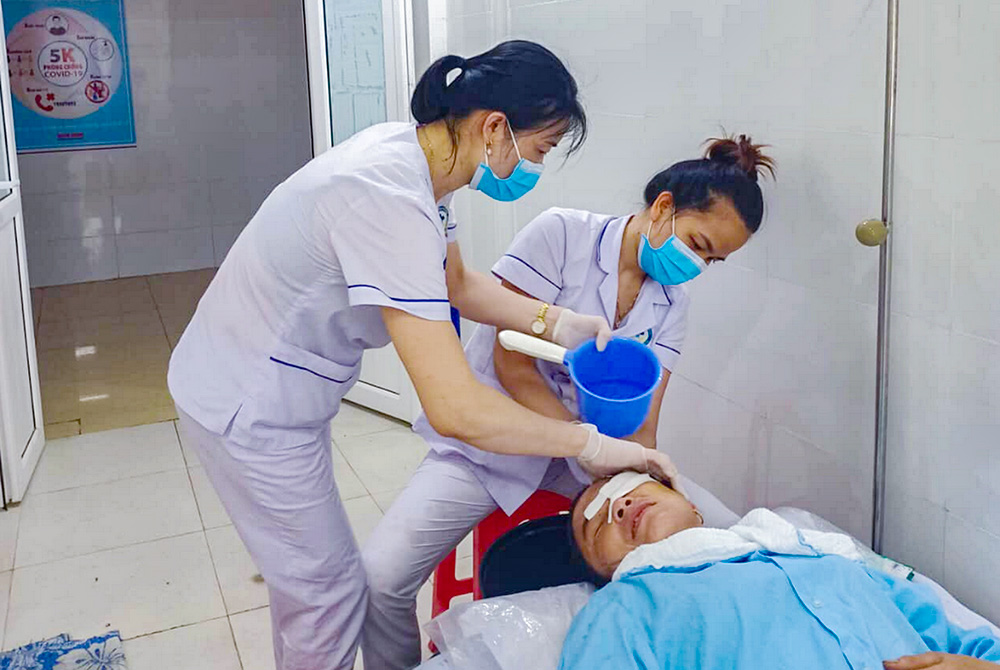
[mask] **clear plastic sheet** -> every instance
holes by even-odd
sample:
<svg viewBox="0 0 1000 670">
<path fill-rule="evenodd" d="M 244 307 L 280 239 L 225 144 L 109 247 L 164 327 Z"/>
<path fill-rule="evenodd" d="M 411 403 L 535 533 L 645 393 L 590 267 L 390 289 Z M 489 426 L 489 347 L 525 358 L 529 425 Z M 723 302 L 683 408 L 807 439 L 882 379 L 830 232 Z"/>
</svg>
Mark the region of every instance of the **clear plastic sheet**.
<svg viewBox="0 0 1000 670">
<path fill-rule="evenodd" d="M 426 625 L 426 630 L 444 657 L 450 670 L 555 670 L 558 666 L 564 639 L 574 618 L 586 603 L 594 589 L 590 585 L 575 584 L 456 605 Z"/>
</svg>

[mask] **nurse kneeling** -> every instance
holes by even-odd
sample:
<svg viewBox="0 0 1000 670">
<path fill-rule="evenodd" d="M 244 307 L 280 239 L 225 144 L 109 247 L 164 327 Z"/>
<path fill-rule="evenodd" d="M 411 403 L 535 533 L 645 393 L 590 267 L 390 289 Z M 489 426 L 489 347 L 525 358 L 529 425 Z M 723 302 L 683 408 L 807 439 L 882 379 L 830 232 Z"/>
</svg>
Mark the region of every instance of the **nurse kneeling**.
<svg viewBox="0 0 1000 670">
<path fill-rule="evenodd" d="M 448 56 L 425 72 L 415 91 L 411 109 L 420 125 L 393 123 L 373 126 L 311 161 L 271 193 L 233 246 L 172 356 L 168 382 L 178 408 L 183 439 L 194 449 L 267 584 L 277 670 L 327 670 L 352 667 L 367 605 L 366 575 L 332 476 L 330 423 L 344 395 L 358 378 L 363 350 L 393 343 L 413 382 L 430 424 L 440 433 L 491 452 L 577 458 L 590 472 L 603 473 L 625 468 L 672 474 L 670 459 L 634 443 L 593 434 L 583 428 L 534 413 L 478 381 L 469 368 L 450 319 L 450 302 L 475 321 L 535 333 L 569 347 L 596 336 L 602 343 L 611 335 L 606 321 L 521 296 L 464 267 L 457 245 L 449 239 L 445 224 L 451 193 L 468 184 L 499 200 L 513 200 L 528 191 L 538 179 L 544 157 L 568 132 L 582 142 L 586 124 L 574 81 L 558 58 L 537 44 L 510 41 L 470 60 Z"/>
</svg>

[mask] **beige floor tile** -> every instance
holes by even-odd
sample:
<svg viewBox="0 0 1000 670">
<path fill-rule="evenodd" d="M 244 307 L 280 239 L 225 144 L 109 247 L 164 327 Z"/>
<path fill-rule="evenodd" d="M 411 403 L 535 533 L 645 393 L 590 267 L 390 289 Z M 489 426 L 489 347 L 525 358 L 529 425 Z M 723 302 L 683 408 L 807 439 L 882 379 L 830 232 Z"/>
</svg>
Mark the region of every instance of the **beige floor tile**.
<svg viewBox="0 0 1000 670">
<path fill-rule="evenodd" d="M 147 338 L 159 338 L 165 335 L 164 327 L 156 311 L 145 311 L 119 314 L 47 321 L 40 325 L 36 339 L 39 352 L 51 349 L 73 348 L 74 357 L 80 354 L 86 355 L 89 347 L 106 345 L 117 345 Z"/>
<path fill-rule="evenodd" d="M 399 428 L 410 429 L 407 424 L 358 406 L 348 402 L 343 402 L 337 415 L 332 421 L 331 425 L 333 438 L 337 442 L 351 438 Z"/>
<path fill-rule="evenodd" d="M 8 571 L 0 573 L 0 649 L 6 650 L 7 649 L 4 645 L 4 631 L 6 627 L 6 623 L 9 603 L 9 595 L 12 576 L 12 572 Z"/>
<path fill-rule="evenodd" d="M 243 670 L 275 670 L 274 653 L 269 608 L 263 608 L 238 614 L 230 617 L 238 651 L 242 664 Z"/>
<path fill-rule="evenodd" d="M 80 435 L 81 433 L 81 427 L 79 419 L 57 423 L 45 424 L 44 428 L 46 440 L 55 440 Z"/>
<path fill-rule="evenodd" d="M 169 404 L 150 407 L 141 407 L 116 409 L 105 412 L 85 412 L 81 420 L 81 429 L 83 433 L 100 432 L 113 429 L 137 426 L 175 420 L 177 416 L 176 409 L 170 399 Z"/>
<path fill-rule="evenodd" d="M 177 345 L 186 328 L 186 324 L 180 327 L 174 326 L 167 330 L 167 338 L 172 351 Z"/>
<path fill-rule="evenodd" d="M 211 529 L 229 525 L 232 523 L 221 501 L 215 491 L 203 467 L 191 467 L 189 471 L 204 529 Z"/>
<path fill-rule="evenodd" d="M 117 628 L 125 639 L 222 617 L 225 611 L 204 533 L 191 534 L 14 570 L 5 645 L 16 647 L 30 641 L 66 632 L 76 639 Z"/>
<path fill-rule="evenodd" d="M 228 613 L 233 614 L 262 607 L 268 605 L 268 594 L 267 587 L 261 579 L 257 568 L 234 527 L 228 526 L 206 531 L 207 538 Z"/>
<path fill-rule="evenodd" d="M 30 496 L 21 504 L 21 519 L 15 562 L 17 568 L 67 558 L 203 530 L 187 473 L 184 469 L 167 472 Z"/>
<path fill-rule="evenodd" d="M 428 451 L 427 443 L 419 436 L 408 429 L 396 429 L 337 441 L 338 446 L 368 491 L 372 493 L 381 493 L 405 487 Z"/>
<path fill-rule="evenodd" d="M 12 506 L 6 511 L 0 510 L 0 572 L 7 571 L 13 569 L 21 511 L 21 506 Z"/>
<path fill-rule="evenodd" d="M 136 638 L 125 641 L 124 648 L 129 667 L 133 670 L 240 670 L 240 663 L 230 625 L 226 617 Z"/>
<path fill-rule="evenodd" d="M 58 382 L 42 382 L 42 398 L 43 412 L 46 422 L 55 423 L 80 420 L 82 433 L 153 423 L 175 419 L 176 415 L 173 401 L 168 391 L 164 363 L 162 371 L 157 374 L 150 372 L 114 379 L 88 378 Z"/>
<path fill-rule="evenodd" d="M 172 470 L 184 470 L 185 466 L 178 439 L 172 421 L 154 424 L 50 440 L 42 456 L 29 488 L 29 496 L 70 488 L 96 484 Z"/>
<path fill-rule="evenodd" d="M 192 314 L 198 302 L 217 272 L 214 268 L 200 270 L 151 276 L 148 280 L 155 303 L 161 314 Z"/>
<path fill-rule="evenodd" d="M 119 343 L 87 345 L 80 347 L 66 347 L 41 351 L 39 357 L 39 376 L 42 385 L 94 380 L 151 379 L 165 383 L 165 377 L 170 354 L 169 344 L 164 332 L 152 336 L 136 337 Z"/>
<path fill-rule="evenodd" d="M 43 289 L 41 322 L 122 314 L 145 311 L 150 312 L 156 309 L 148 283 L 144 277 L 138 277 L 89 283 L 50 287 Z"/>
</svg>

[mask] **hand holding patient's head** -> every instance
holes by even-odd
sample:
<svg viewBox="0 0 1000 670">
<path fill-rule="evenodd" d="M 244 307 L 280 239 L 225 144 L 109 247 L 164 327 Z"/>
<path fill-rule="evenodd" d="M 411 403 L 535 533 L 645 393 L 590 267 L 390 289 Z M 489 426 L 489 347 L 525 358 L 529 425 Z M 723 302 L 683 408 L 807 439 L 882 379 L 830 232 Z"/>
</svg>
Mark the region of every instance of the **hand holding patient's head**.
<svg viewBox="0 0 1000 670">
<path fill-rule="evenodd" d="M 595 481 L 575 500 L 571 513 L 573 539 L 587 564 L 600 576 L 609 579 L 623 558 L 636 547 L 662 540 L 677 532 L 702 525 L 702 518 L 696 507 L 681 494 L 665 484 L 647 477 L 638 477 L 633 473 L 623 473 L 613 478 L 605 478 Z"/>
</svg>

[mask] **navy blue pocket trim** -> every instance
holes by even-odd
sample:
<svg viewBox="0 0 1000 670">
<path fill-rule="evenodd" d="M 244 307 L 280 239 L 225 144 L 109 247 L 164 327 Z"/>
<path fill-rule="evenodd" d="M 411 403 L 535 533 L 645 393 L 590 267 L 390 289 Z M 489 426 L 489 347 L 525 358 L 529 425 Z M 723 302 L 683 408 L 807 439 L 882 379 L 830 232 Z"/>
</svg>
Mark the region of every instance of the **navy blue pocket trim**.
<svg viewBox="0 0 1000 670">
<path fill-rule="evenodd" d="M 322 379 L 333 382 L 342 384 L 350 381 L 351 377 L 345 380 L 339 380 L 323 375 L 305 367 L 299 366 L 276 358 L 272 356 L 270 360 L 279 364 L 292 368 L 308 372 Z"/>
</svg>

